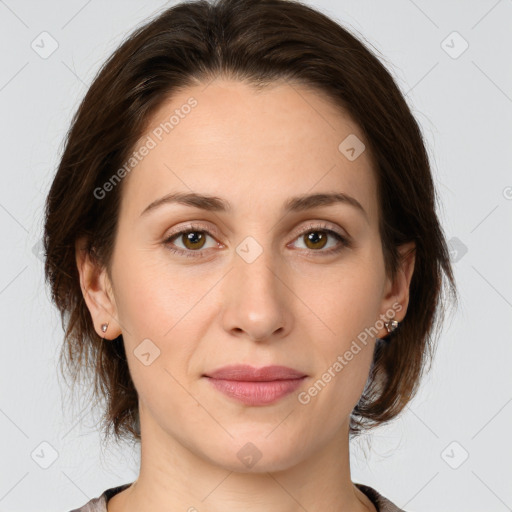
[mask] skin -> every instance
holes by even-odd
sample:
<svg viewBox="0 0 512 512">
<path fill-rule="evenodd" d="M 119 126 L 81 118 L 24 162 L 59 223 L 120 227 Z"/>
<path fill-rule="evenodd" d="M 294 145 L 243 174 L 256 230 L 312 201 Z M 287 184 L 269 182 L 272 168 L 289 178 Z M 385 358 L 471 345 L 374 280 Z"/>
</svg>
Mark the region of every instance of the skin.
<svg viewBox="0 0 512 512">
<path fill-rule="evenodd" d="M 401 321 L 406 314 L 415 255 L 407 257 L 394 281 L 386 275 L 378 226 L 377 188 L 368 147 L 355 161 L 349 161 L 337 148 L 350 133 L 365 140 L 358 126 L 318 91 L 278 82 L 259 93 L 245 83 L 219 78 L 212 83 L 189 86 L 160 107 L 141 140 L 193 95 L 199 104 L 125 177 L 119 224 L 112 264 L 112 280 L 80 250 L 83 240 L 77 242 L 77 262 L 84 296 L 98 334 L 108 340 L 123 334 L 130 372 L 139 396 L 141 431 L 141 464 L 139 477 L 132 486 L 110 499 L 107 512 L 149 512 L 174 510 L 287 512 L 331 510 L 362 512 L 376 510 L 370 500 L 355 487 L 350 477 L 348 424 L 350 415 L 366 384 L 376 340 L 372 336 L 350 362 L 305 406 L 296 397 L 318 380 L 364 329 L 371 326 L 397 303 L 402 307 L 394 318 Z M 268 406 L 246 406 L 216 391 L 202 374 L 232 363 L 245 363 L 256 367 L 279 363 L 303 371 L 308 376 L 299 390 Z M 141 212 L 153 201 L 175 191 L 203 193 L 223 198 L 232 205 L 229 212 L 211 212 L 180 204 L 167 204 L 141 217 Z M 280 208 L 290 196 L 334 191 L 349 194 L 360 202 L 367 214 L 348 204 L 335 204 L 283 215 Z M 330 255 L 322 255 L 341 243 L 331 234 L 325 246 L 317 241 L 310 245 L 300 230 L 313 224 L 315 233 L 326 235 L 322 225 L 352 239 L 352 245 Z M 203 245 L 186 245 L 182 235 L 165 244 L 169 234 L 188 228 L 191 220 L 209 233 Z M 160 349 L 160 355 L 147 367 L 133 353 L 146 337 Z M 263 252 L 250 264 L 235 251 L 248 235 L 254 238 Z M 263 456 L 249 469 L 236 455 L 250 441 Z M 192 258 L 170 252 L 172 246 L 194 253 Z M 110 323 L 106 335 L 99 328 L 105 321 Z M 377 335 L 383 338 L 388 334 L 384 326 Z"/>
</svg>

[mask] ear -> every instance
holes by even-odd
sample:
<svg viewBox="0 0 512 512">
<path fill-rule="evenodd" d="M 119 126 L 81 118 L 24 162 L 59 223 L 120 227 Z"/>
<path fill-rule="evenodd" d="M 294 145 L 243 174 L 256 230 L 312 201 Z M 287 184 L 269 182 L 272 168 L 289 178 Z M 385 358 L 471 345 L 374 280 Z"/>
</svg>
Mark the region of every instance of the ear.
<svg viewBox="0 0 512 512">
<path fill-rule="evenodd" d="M 382 303 L 381 318 L 385 321 L 395 320 L 402 321 L 406 314 L 409 301 L 410 286 L 415 264 L 415 251 L 416 247 L 414 241 L 401 245 L 398 249 L 400 256 L 399 266 L 394 280 L 387 276 Z M 377 337 L 384 338 L 389 334 L 385 326 L 379 333 Z"/>
<path fill-rule="evenodd" d="M 120 325 L 117 319 L 117 311 L 112 286 L 105 268 L 100 266 L 95 259 L 89 252 L 87 248 L 87 237 L 80 237 L 75 244 L 75 250 L 76 262 L 80 278 L 80 283 L 84 299 L 90 312 L 95 329 L 100 337 L 108 339 L 116 339 L 121 333 Z M 101 325 L 108 322 L 108 327 L 105 333 L 101 330 Z"/>
</svg>

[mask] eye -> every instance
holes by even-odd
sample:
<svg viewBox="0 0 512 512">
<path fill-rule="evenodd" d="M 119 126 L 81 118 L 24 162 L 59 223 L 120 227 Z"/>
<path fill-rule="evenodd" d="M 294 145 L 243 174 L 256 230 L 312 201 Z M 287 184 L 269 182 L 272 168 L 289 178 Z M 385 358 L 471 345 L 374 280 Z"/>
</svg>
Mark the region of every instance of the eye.
<svg viewBox="0 0 512 512">
<path fill-rule="evenodd" d="M 175 233 L 165 239 L 164 243 L 170 251 L 182 255 L 193 257 L 200 257 L 204 256 L 202 249 L 204 248 L 208 237 L 213 238 L 209 232 L 201 227 L 192 225 L 183 230 Z M 183 243 L 183 248 L 179 247 L 176 248 L 176 242 Z M 211 247 L 219 246 L 219 242 L 215 242 Z"/>
<path fill-rule="evenodd" d="M 323 255 L 327 255 L 339 252 L 344 248 L 351 246 L 349 239 L 337 232 L 331 229 L 326 225 L 310 225 L 303 229 L 298 238 L 300 240 L 304 242 L 305 249 L 309 250 L 309 252 L 318 252 Z M 338 241 L 338 244 L 331 245 L 331 247 L 327 250 L 322 250 L 329 244 L 329 238 Z"/>
</svg>

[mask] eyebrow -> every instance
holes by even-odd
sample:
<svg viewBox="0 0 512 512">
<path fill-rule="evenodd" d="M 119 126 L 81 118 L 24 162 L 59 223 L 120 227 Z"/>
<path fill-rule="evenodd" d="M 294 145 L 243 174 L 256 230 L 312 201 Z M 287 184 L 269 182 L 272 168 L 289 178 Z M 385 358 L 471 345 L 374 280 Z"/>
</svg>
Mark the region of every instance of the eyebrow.
<svg viewBox="0 0 512 512">
<path fill-rule="evenodd" d="M 231 206 L 229 202 L 219 197 L 195 193 L 190 193 L 174 192 L 166 195 L 152 202 L 141 212 L 141 216 L 145 216 L 165 204 L 180 204 L 201 209 L 206 211 L 219 212 L 227 212 L 231 211 Z M 288 198 L 283 206 L 283 213 L 301 212 L 318 207 L 327 206 L 340 203 L 349 205 L 355 208 L 363 214 L 368 222 L 368 217 L 367 213 L 359 201 L 347 194 L 343 193 L 318 193 L 316 194 L 304 195 Z"/>
</svg>

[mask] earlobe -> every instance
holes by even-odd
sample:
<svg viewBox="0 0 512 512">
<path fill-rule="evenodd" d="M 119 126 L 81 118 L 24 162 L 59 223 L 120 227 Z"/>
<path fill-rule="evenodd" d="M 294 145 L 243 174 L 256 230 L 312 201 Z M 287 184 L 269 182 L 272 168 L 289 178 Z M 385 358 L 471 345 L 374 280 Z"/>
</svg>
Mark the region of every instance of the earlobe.
<svg viewBox="0 0 512 512">
<path fill-rule="evenodd" d="M 86 245 L 87 239 L 83 237 L 76 241 L 75 248 L 76 263 L 79 275 L 81 290 L 90 313 L 95 329 L 99 336 L 105 339 L 106 329 L 102 325 L 108 324 L 108 339 L 113 339 L 120 335 L 121 331 L 117 319 L 117 313 L 114 296 L 112 292 L 112 288 L 105 268 L 100 266 L 91 255 Z"/>
</svg>

